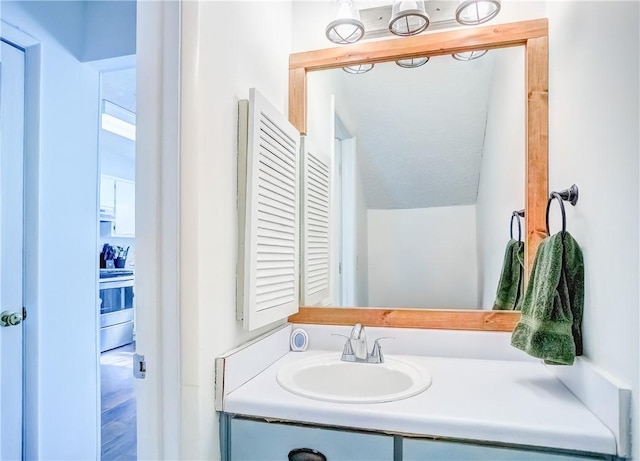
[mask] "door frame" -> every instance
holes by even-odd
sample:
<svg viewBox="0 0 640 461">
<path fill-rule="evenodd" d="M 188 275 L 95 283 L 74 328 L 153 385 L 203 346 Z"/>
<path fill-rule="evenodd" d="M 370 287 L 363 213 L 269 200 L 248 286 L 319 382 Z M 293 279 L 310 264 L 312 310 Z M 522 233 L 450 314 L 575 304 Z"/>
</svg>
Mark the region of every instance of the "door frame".
<svg viewBox="0 0 640 461">
<path fill-rule="evenodd" d="M 0 26 L 2 38 L 24 50 L 25 56 L 25 123 L 24 136 L 25 140 L 24 155 L 24 228 L 23 245 L 25 249 L 23 266 L 24 272 L 24 292 L 23 301 L 25 306 L 38 305 L 38 254 L 37 250 L 39 234 L 38 225 L 38 200 L 39 126 L 40 108 L 39 99 L 40 77 L 40 41 L 28 34 L 3 20 Z M 22 450 L 24 459 L 32 459 L 38 452 L 37 437 L 27 437 L 27 434 L 38 434 L 38 388 L 37 384 L 38 370 L 37 366 L 38 360 L 39 328 L 36 316 L 32 315 L 23 325 L 23 445 Z"/>
<path fill-rule="evenodd" d="M 346 265 L 349 259 L 345 254 L 348 248 L 345 244 L 345 238 L 350 230 L 348 216 L 345 218 L 346 208 L 344 205 L 345 201 L 345 194 L 348 194 L 349 189 L 344 178 L 345 169 L 344 160 L 345 156 L 343 151 L 350 146 L 344 143 L 352 137 L 341 118 L 335 109 L 335 100 L 332 101 L 334 119 L 334 171 L 336 174 L 334 181 L 335 199 L 333 205 L 335 211 L 336 223 L 336 229 L 335 242 L 337 242 L 337 253 L 336 258 L 338 262 L 336 295 L 333 299 L 334 305 L 338 305 L 349 306 L 348 302 L 353 302 L 353 290 L 348 289 L 348 283 L 354 283 L 350 279 Z M 346 152 L 347 156 L 354 154 L 351 152 Z M 339 144 L 339 150 L 335 145 Z"/>
<path fill-rule="evenodd" d="M 24 281 L 25 275 L 24 227 L 25 161 L 24 145 L 26 134 L 24 130 L 26 58 L 25 50 L 2 34 L 0 41 L 3 49 L 2 70 L 10 59 L 5 59 L 4 53 L 19 55 L 22 67 L 17 74 L 16 82 L 21 81 L 21 92 L 5 94 L 9 99 L 8 110 L 5 115 L 10 114 L 13 120 L 16 109 L 23 117 L 17 122 L 23 124 L 19 137 L 13 139 L 10 145 L 16 147 L 21 144 L 19 156 L 12 159 L 2 158 L 2 168 L 7 167 L 8 176 L 3 173 L 3 180 L 7 178 L 9 188 L 5 190 L 6 185 L 3 181 L 2 188 L 7 197 L 17 193 L 22 196 L 20 201 L 6 200 L 12 203 L 3 203 L 3 231 L 7 221 L 14 221 L 13 225 L 7 226 L 7 235 L 3 232 L 2 238 L 8 238 L 9 261 L 16 263 L 13 259 L 18 253 L 11 254 L 12 250 L 19 252 L 19 280 L 9 280 L 9 284 L 20 291 L 11 288 L 10 301 L 3 295 L 3 303 L 0 310 L 9 309 L 22 315 L 25 293 Z M 25 375 L 24 358 L 25 353 L 24 322 L 8 329 L 2 328 L 0 343 L 10 348 L 0 353 L 0 375 L 9 382 L 1 384 L 2 401 L 0 420 L 0 443 L 9 439 L 9 443 L 3 443 L 0 447 L 0 457 L 5 456 L 11 457 L 17 454 L 24 458 L 24 442 L 25 438 L 24 419 L 24 397 Z M 11 348 L 16 343 L 20 350 L 18 354 L 13 354 Z M 5 204 L 9 209 L 9 214 L 5 214 Z M 20 402 L 14 401 L 18 396 L 22 397 Z M 16 225 L 15 220 L 18 216 L 20 223 Z M 6 79 L 10 84 L 13 79 L 10 77 Z M 19 413 L 19 418 L 15 419 L 16 413 Z M 16 272 L 9 269 L 4 272 Z"/>
<path fill-rule="evenodd" d="M 340 203 L 340 222 L 341 228 L 340 259 L 342 264 L 341 281 L 341 292 L 340 297 L 345 306 L 358 306 L 356 284 L 357 280 L 356 267 L 357 240 L 356 236 L 357 218 L 353 213 L 356 205 L 356 185 L 354 181 L 357 175 L 356 144 L 356 138 L 344 132 L 347 137 L 341 137 L 337 131 L 336 136 L 341 146 L 340 160 L 341 164 L 340 187 L 341 198 Z"/>
<path fill-rule="evenodd" d="M 138 459 L 181 459 L 181 422 L 182 410 L 179 288 L 180 284 L 179 262 L 180 208 L 180 92 L 181 4 L 176 1 L 163 2 L 137 2 L 137 85 L 136 186 L 136 297 L 137 315 L 136 348 L 139 354 L 144 355 L 147 366 L 146 379 L 138 381 L 136 390 L 138 414 Z"/>
</svg>

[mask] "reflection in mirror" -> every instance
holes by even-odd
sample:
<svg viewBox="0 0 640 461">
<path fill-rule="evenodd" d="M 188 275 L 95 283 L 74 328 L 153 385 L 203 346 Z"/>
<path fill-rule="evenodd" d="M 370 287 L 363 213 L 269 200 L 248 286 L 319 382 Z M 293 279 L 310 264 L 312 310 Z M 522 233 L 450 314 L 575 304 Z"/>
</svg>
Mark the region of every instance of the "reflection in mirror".
<svg viewBox="0 0 640 461">
<path fill-rule="evenodd" d="M 378 64 L 367 74 L 355 75 L 336 69 L 308 73 L 308 119 L 307 142 L 331 157 L 333 178 L 331 222 L 330 295 L 316 305 L 466 309 L 493 309 L 509 236 L 512 211 L 524 209 L 525 183 L 525 145 L 524 52 L 522 46 L 492 50 L 480 59 L 463 62 L 444 56 L 433 57 L 420 67 L 408 69 L 391 62 Z M 527 235 L 522 219 L 522 236 Z"/>
</svg>

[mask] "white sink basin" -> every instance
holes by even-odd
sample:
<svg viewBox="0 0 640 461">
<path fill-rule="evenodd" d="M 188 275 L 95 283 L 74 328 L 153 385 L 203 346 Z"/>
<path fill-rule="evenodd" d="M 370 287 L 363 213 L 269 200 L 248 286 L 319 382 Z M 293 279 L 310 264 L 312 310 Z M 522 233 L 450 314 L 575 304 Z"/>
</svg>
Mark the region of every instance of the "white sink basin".
<svg viewBox="0 0 640 461">
<path fill-rule="evenodd" d="M 413 396 L 426 390 L 431 385 L 431 377 L 426 371 L 406 361 L 385 356 L 384 364 L 376 364 L 344 362 L 340 360 L 340 354 L 333 353 L 314 356 L 285 364 L 277 372 L 277 381 L 285 390 L 304 397 L 318 400 L 343 403 L 377 403 L 395 401 Z"/>
</svg>

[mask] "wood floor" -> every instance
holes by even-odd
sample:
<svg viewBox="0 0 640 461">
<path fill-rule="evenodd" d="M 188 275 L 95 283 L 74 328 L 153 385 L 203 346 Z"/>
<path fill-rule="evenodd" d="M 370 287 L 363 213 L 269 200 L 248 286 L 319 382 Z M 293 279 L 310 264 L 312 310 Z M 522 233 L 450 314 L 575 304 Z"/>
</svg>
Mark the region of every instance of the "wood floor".
<svg viewBox="0 0 640 461">
<path fill-rule="evenodd" d="M 101 452 L 103 461 L 121 460 L 132 461 L 137 460 L 136 419 L 136 405 L 132 367 L 132 356 L 135 351 L 135 343 L 127 345 L 101 354 L 101 391 L 102 443 Z"/>
</svg>

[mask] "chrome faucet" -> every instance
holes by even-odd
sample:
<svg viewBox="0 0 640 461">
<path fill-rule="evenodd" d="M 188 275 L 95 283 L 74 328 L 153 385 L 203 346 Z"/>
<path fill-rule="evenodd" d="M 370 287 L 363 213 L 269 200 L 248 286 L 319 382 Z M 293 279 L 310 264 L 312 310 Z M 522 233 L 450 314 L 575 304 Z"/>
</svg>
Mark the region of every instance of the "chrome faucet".
<svg viewBox="0 0 640 461">
<path fill-rule="evenodd" d="M 349 340 L 352 344 L 356 360 L 362 361 L 367 359 L 368 355 L 367 343 L 366 338 L 364 327 L 362 324 L 358 323 L 352 328 Z"/>
<path fill-rule="evenodd" d="M 349 336 L 343 335 L 336 335 L 339 336 L 344 336 L 347 340 L 343 349 L 341 360 L 347 362 L 370 363 L 384 363 L 384 357 L 379 342 L 382 339 L 392 339 L 394 338 L 386 337 L 375 339 L 371 353 L 368 352 L 365 330 L 363 324 L 357 323 L 352 329 Z"/>
</svg>

